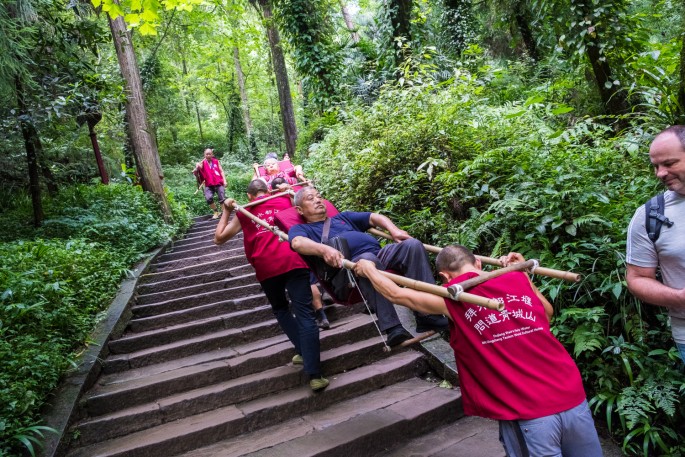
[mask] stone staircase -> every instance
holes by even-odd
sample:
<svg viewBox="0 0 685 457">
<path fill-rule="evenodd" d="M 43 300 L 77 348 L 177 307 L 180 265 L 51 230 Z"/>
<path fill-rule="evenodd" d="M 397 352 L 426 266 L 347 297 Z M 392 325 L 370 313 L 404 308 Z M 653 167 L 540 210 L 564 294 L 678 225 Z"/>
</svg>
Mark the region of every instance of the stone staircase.
<svg viewBox="0 0 685 457">
<path fill-rule="evenodd" d="M 331 383 L 323 392 L 312 393 L 300 366 L 292 366 L 293 347 L 281 331 L 243 253 L 241 236 L 219 247 L 212 244 L 216 220 L 198 219 L 183 240 L 174 243 L 150 265 L 139 281 L 130 308 L 132 315 L 120 337 L 110 339 L 100 375 L 91 388 L 82 393 L 68 436 L 71 442 L 59 452 L 70 457 L 119 456 L 298 456 L 503 456 L 494 421 L 462 417 L 459 389 L 439 387 L 442 363 L 426 348 L 448 345 L 438 337 L 421 346 L 386 352 L 369 315 L 361 313 L 361 308 L 332 305 L 326 308 L 332 329 L 320 332 L 322 370 Z M 411 313 L 402 311 L 402 319 L 411 319 Z"/>
</svg>

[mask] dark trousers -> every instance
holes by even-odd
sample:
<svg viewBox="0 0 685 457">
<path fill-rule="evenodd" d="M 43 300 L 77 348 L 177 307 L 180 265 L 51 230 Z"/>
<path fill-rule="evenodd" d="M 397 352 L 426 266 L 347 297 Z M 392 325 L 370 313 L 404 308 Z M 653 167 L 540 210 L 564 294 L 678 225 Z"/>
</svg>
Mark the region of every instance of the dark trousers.
<svg viewBox="0 0 685 457">
<path fill-rule="evenodd" d="M 409 278 L 433 284 L 435 281 L 422 243 L 414 238 L 410 238 L 399 243 L 388 244 L 375 255 L 371 253 L 364 253 L 351 260 L 356 261 L 360 259 L 372 260 L 378 268 L 383 270 L 390 269 Z M 357 282 L 362 293 L 377 316 L 380 330 L 384 331 L 400 323 L 393 304 L 375 290 L 369 280 L 365 278 L 357 277 Z M 414 314 L 418 317 L 422 315 L 418 313 Z"/>
<path fill-rule="evenodd" d="M 315 316 L 312 307 L 312 300 L 309 269 L 295 269 L 288 272 L 268 279 L 260 283 L 265 294 L 270 303 L 275 316 L 281 328 L 295 347 L 297 353 L 302 355 L 304 363 L 304 372 L 311 376 L 320 375 L 320 351 L 319 330 L 315 320 Z M 289 308 L 288 296 L 292 304 L 292 313 Z"/>
</svg>

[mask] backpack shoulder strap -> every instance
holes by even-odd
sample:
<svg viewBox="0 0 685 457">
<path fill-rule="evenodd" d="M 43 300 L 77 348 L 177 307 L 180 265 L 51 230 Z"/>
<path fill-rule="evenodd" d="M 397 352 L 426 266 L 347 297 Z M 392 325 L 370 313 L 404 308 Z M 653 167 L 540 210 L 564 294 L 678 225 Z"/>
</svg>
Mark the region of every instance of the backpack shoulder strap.
<svg viewBox="0 0 685 457">
<path fill-rule="evenodd" d="M 652 242 L 656 242 L 660 235 L 661 228 L 664 224 L 668 227 L 672 227 L 674 223 L 667 218 L 664 214 L 665 205 L 664 194 L 660 193 L 649 200 L 645 205 L 645 227 L 649 238 Z"/>
</svg>

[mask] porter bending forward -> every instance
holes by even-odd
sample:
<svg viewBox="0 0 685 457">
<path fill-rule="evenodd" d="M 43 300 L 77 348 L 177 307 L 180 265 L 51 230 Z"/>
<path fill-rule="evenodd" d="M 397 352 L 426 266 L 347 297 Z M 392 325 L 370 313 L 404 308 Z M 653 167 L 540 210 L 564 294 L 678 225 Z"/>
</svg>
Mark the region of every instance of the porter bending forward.
<svg viewBox="0 0 685 457">
<path fill-rule="evenodd" d="M 432 272 L 422 243 L 412 237 L 405 231 L 400 229 L 388 218 L 377 213 L 343 212 L 331 217 L 329 238 L 342 237 L 346 239 L 350 249 L 351 260 L 367 259 L 373 261 L 383 269 L 389 268 L 412 279 L 434 283 Z M 305 187 L 295 194 L 295 204 L 299 212 L 308 223 L 293 226 L 289 232 L 292 249 L 303 255 L 317 255 L 323 258 L 330 266 L 341 267 L 343 256 L 338 250 L 321 243 L 324 223 L 328 218 L 326 206 L 318 191 L 312 187 Z M 387 333 L 387 344 L 391 346 L 399 344 L 413 337 L 402 326 L 392 303 L 376 292 L 368 281 L 362 278 L 358 282 L 360 290 L 377 316 L 380 330 Z M 429 330 L 442 330 L 447 328 L 447 319 L 441 315 L 424 315 L 415 313 L 418 334 Z M 377 239 L 364 232 L 375 225 L 386 229 L 397 243 L 390 244 L 381 249 Z"/>
<path fill-rule="evenodd" d="M 499 420 L 500 438 L 509 457 L 534 456 L 594 457 L 603 455 L 578 370 L 568 353 L 550 332 L 549 321 L 553 308 L 522 272 L 507 273 L 469 289 L 470 293 L 502 301 L 507 307 L 500 312 L 406 288 L 401 288 L 381 274 L 372 262 L 359 261 L 354 272 L 368 278 L 376 289 L 394 303 L 428 313 L 445 313 L 450 321 L 450 343 L 455 355 L 463 397 L 463 407 L 466 414 Z M 440 275 L 449 286 L 482 274 L 480 264 L 471 251 L 462 246 L 446 246 L 437 257 L 436 264 Z M 504 260 L 520 262 L 524 260 L 520 254 L 512 253 Z"/>
<path fill-rule="evenodd" d="M 260 283 L 280 326 L 295 347 L 297 353 L 293 360 L 295 364 L 304 363 L 304 371 L 310 378 L 310 386 L 314 391 L 323 390 L 330 382 L 321 376 L 319 330 L 315 320 L 312 304 L 309 270 L 301 257 L 290 249 L 287 243 L 281 243 L 275 234 L 240 213 L 229 222 L 229 217 L 234 200 L 227 198 L 224 202 L 224 210 L 215 233 L 215 243 L 222 244 L 242 230 L 244 234 L 244 245 L 247 258 L 255 270 L 257 279 Z M 272 224 L 276 213 L 291 207 L 290 197 L 279 197 L 248 208 L 250 212 Z M 248 198 L 252 201 L 269 196 L 267 184 L 260 179 L 251 181 L 247 190 Z M 293 311 L 296 317 L 290 312 L 286 291 L 292 303 Z"/>
</svg>

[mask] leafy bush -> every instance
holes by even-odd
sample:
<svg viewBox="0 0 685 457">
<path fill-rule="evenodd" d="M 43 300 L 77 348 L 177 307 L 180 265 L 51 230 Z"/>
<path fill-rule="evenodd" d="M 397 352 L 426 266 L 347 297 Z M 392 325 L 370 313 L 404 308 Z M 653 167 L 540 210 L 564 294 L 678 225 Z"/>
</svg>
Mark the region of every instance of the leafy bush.
<svg viewBox="0 0 685 457">
<path fill-rule="evenodd" d="M 682 436 L 683 406 L 682 364 L 674 351 L 662 309 L 642 305 L 629 294 L 625 285 L 625 232 L 634 209 L 658 190 L 644 154 L 653 132 L 637 126 L 616 136 L 608 123 L 611 119 L 573 119 L 571 102 L 560 95 L 559 87 L 572 87 L 572 83 L 563 80 L 529 89 L 517 102 L 501 80 L 516 79 L 505 70 L 479 63 L 471 73 L 462 67 L 447 83 L 403 81 L 403 86 L 387 87 L 372 106 L 346 112 L 347 122 L 333 127 L 322 142 L 312 145 L 305 168 L 325 195 L 343 209 L 382 211 L 423 242 L 441 245 L 458 242 L 492 257 L 513 249 L 550 267 L 584 273 L 581 284 L 563 284 L 557 280 L 535 278 L 542 291 L 555 301 L 558 316 L 554 322 L 559 339 L 571 349 L 585 379 L 596 417 L 624 442 L 624 450 L 631 455 L 653 452 L 672 454 L 685 452 L 685 447 L 676 437 Z"/>
<path fill-rule="evenodd" d="M 146 252 L 167 240 L 176 232 L 187 227 L 190 220 L 183 206 L 170 198 L 175 224 L 166 226 L 152 194 L 142 192 L 140 188 L 125 185 L 93 186 L 78 185 L 64 190 L 54 199 L 45 201 L 46 219 L 43 228 L 33 230 L 20 216 L 30 220 L 30 211 L 20 206 L 0 216 L 3 224 L 15 221 L 17 230 L 4 233 L 5 239 L 15 238 L 0 245 L 0 454 L 19 455 L 22 448 L 30 448 L 46 430 L 40 424 L 40 409 L 65 372 L 74 366 L 77 355 L 88 343 L 88 336 L 116 293 L 119 283 L 129 272 L 128 268 Z"/>
</svg>

